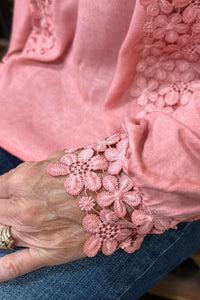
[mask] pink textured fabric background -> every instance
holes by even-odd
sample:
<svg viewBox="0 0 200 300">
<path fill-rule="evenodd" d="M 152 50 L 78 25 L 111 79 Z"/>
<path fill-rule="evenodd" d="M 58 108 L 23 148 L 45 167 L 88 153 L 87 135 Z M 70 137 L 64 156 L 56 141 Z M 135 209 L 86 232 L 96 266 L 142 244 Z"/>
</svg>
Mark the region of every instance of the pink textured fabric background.
<svg viewBox="0 0 200 300">
<path fill-rule="evenodd" d="M 9 50 L 0 67 L 0 145 L 7 150 L 24 160 L 37 160 L 44 159 L 51 151 L 78 146 L 87 145 L 116 132 L 124 130 L 128 132 L 130 145 L 129 154 L 129 163 L 130 173 L 138 186 L 142 186 L 147 199 L 146 205 L 150 207 L 160 215 L 173 217 L 178 221 L 188 220 L 200 218 L 200 135 L 199 131 L 200 119 L 200 93 L 195 93 L 188 105 L 177 109 L 171 117 L 161 112 L 152 113 L 149 121 L 134 119 L 139 109 L 137 102 L 133 101 L 128 92 L 134 77 L 139 56 L 132 50 L 142 37 L 142 27 L 146 18 L 146 13 L 139 1 L 125 0 L 127 1 L 103 0 L 90 1 L 58 0 L 53 2 L 53 33 L 55 37 L 55 46 L 44 53 L 27 52 L 25 51 L 32 29 L 30 8 L 27 0 L 16 0 L 12 37 Z"/>
</svg>

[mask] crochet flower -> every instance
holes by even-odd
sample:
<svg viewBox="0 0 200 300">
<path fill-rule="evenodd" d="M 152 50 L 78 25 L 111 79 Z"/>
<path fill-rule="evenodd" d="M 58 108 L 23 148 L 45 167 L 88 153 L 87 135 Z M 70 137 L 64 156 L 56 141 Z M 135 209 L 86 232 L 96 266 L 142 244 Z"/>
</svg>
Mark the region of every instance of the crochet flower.
<svg viewBox="0 0 200 300">
<path fill-rule="evenodd" d="M 128 138 L 124 138 L 116 144 L 116 148 L 110 148 L 105 151 L 105 157 L 109 162 L 113 162 L 108 168 L 108 173 L 112 175 L 114 175 L 119 174 L 119 173 L 122 169 L 124 173 L 127 173 L 128 166 L 127 168 L 128 161 L 126 156 L 128 148 Z"/>
<path fill-rule="evenodd" d="M 160 86 L 159 91 L 159 95 L 163 96 L 165 101 L 166 105 L 172 106 L 178 104 L 185 105 L 189 102 L 191 98 L 193 93 L 197 91 L 200 91 L 200 80 L 195 80 L 195 77 L 193 73 L 189 71 L 185 71 L 187 72 L 173 72 L 168 78 L 169 82 L 166 83 Z"/>
<path fill-rule="evenodd" d="M 200 23 L 198 22 L 199 23 L 194 23 L 192 27 L 192 34 L 195 35 L 195 34 L 198 35 L 200 31 Z"/>
<path fill-rule="evenodd" d="M 103 152 L 108 148 L 106 147 L 114 144 L 118 142 L 121 138 L 125 137 L 125 135 L 123 134 L 115 134 L 105 140 L 96 142 L 96 143 L 91 145 L 90 147 L 94 149 L 95 151 L 99 152 Z"/>
<path fill-rule="evenodd" d="M 147 7 L 147 11 L 148 15 L 152 16 L 153 17 L 158 15 L 160 11 L 167 14 L 171 13 L 173 9 L 173 6 L 169 1 L 165 0 L 140 0 L 141 5 L 145 6 Z"/>
<path fill-rule="evenodd" d="M 123 241 L 120 245 L 120 247 L 124 249 L 124 251 L 129 252 L 127 253 L 132 253 L 138 249 L 140 248 L 146 234 L 150 233 L 153 227 L 153 217 L 142 211 L 134 211 L 132 214 L 132 218 L 131 218 L 133 223 L 136 228 L 137 234 L 134 238 L 131 238 L 127 239 L 125 243 Z"/>
<path fill-rule="evenodd" d="M 99 170 L 103 171 L 108 168 L 108 164 L 106 160 L 103 156 L 98 155 L 94 156 L 94 150 L 90 148 L 81 151 L 78 155 L 74 153 L 70 153 L 63 156 L 60 161 L 60 164 L 49 164 L 47 170 L 50 175 L 56 176 L 65 175 L 69 175 L 66 180 L 64 184 L 66 191 L 71 195 L 78 195 L 82 190 L 85 186 L 88 190 L 92 191 L 96 191 L 101 188 L 101 180 L 100 176 L 93 172 Z"/>
<path fill-rule="evenodd" d="M 144 72 L 144 75 L 149 78 L 156 77 L 156 79 L 161 81 L 167 78 L 167 72 L 171 72 L 175 67 L 175 63 L 174 61 L 169 59 L 168 55 L 166 55 L 166 54 L 159 57 L 153 56 L 149 56 L 138 63 L 137 68 L 136 70 L 139 72 Z"/>
<path fill-rule="evenodd" d="M 200 58 L 200 38 L 198 37 L 194 38 L 190 41 L 190 42 L 185 45 L 181 47 L 180 52 L 181 53 L 183 58 L 190 62 L 197 62 Z"/>
<path fill-rule="evenodd" d="M 157 16 L 154 21 L 155 29 L 153 33 L 154 38 L 159 39 L 165 38 L 166 42 L 172 43 L 176 42 L 180 34 L 184 34 L 188 32 L 189 28 L 188 24 L 183 23 L 181 15 L 177 13 L 178 14 L 172 14 L 168 16 L 162 15 Z"/>
<path fill-rule="evenodd" d="M 131 217 L 133 225 L 134 225 L 137 233 L 134 237 L 134 235 L 129 237 L 124 241 L 123 241 L 120 243 L 120 247 L 125 251 L 129 253 L 133 253 L 135 251 L 140 248 L 146 234 L 150 233 L 152 231 L 153 225 L 153 217 L 144 211 L 140 210 L 132 212 L 132 217 Z"/>
<path fill-rule="evenodd" d="M 154 104 L 152 103 L 147 104 L 144 108 L 143 110 L 139 111 L 136 117 L 140 119 L 140 118 L 144 118 L 149 119 L 149 115 L 153 112 L 162 112 L 169 115 L 172 115 L 173 111 L 174 113 L 174 108 L 172 106 L 166 105 L 164 98 L 165 97 L 159 96 L 157 100 Z"/>
<path fill-rule="evenodd" d="M 186 23 L 192 23 L 197 17 L 200 18 L 200 0 L 174 0 L 174 3 L 175 7 L 179 8 L 183 8 L 186 7 L 183 12 L 182 15 L 183 21 Z"/>
<path fill-rule="evenodd" d="M 192 0 L 173 0 L 174 2 L 174 6 L 177 8 L 183 8 L 187 6 L 192 2 L 194 1 Z"/>
<path fill-rule="evenodd" d="M 141 57 L 146 57 L 150 55 L 151 54 L 157 56 L 161 55 L 163 52 L 166 45 L 164 42 L 160 41 L 155 41 L 154 39 L 146 37 L 147 38 L 143 38 L 143 40 L 137 45 L 136 45 L 135 49 Z"/>
<path fill-rule="evenodd" d="M 87 256 L 92 257 L 96 255 L 102 246 L 102 252 L 106 255 L 111 255 L 118 247 L 120 242 L 127 239 L 131 235 L 133 234 L 133 230 L 129 228 L 124 228 L 124 226 L 120 224 L 120 220 L 119 219 L 114 212 L 108 209 L 104 209 L 100 211 L 99 216 L 92 214 L 86 215 L 83 219 L 83 228 L 88 232 L 93 233 L 93 235 L 85 242 L 84 247 L 84 252 Z"/>
<path fill-rule="evenodd" d="M 148 22 L 144 23 L 143 27 L 143 31 L 146 36 L 148 36 L 152 35 L 155 29 L 155 24 L 151 21 L 146 21 Z"/>
<path fill-rule="evenodd" d="M 152 79 L 148 81 L 143 77 L 139 77 L 136 81 L 136 86 L 133 86 L 130 90 L 130 95 L 135 98 L 137 98 L 137 101 L 138 105 L 143 106 L 144 106 L 149 102 L 147 101 L 151 101 L 153 102 L 157 100 L 158 94 L 157 89 L 158 91 L 159 84 L 157 80 Z"/>
<path fill-rule="evenodd" d="M 85 211 L 87 212 L 92 210 L 95 205 L 95 201 L 92 197 L 88 197 L 84 196 L 79 200 L 79 205 L 80 209 Z"/>
<path fill-rule="evenodd" d="M 41 55 L 45 53 L 46 51 L 52 49 L 55 44 L 54 29 L 52 19 L 52 1 L 47 0 L 39 1 L 35 1 L 31 0 L 30 2 L 30 6 L 32 17 L 32 23 L 33 29 L 32 33 L 29 38 L 26 47 L 26 51 L 27 53 L 31 52 L 35 52 L 37 54 Z"/>
<path fill-rule="evenodd" d="M 140 210 L 136 210 L 132 212 L 131 218 L 132 222 L 137 229 L 138 235 L 142 235 L 145 236 L 148 232 L 149 234 L 153 226 L 153 217 L 146 212 L 147 211 Z"/>
<path fill-rule="evenodd" d="M 121 177 L 120 176 L 119 183 L 116 177 L 112 176 L 105 176 L 103 179 L 103 187 L 109 192 L 100 192 L 97 196 L 97 201 L 100 206 L 104 208 L 109 206 L 114 203 L 114 210 L 117 216 L 123 218 L 126 214 L 126 207 L 125 203 L 132 207 L 132 208 L 138 206 L 141 202 L 141 195 L 137 190 L 133 191 L 129 191 L 133 189 L 133 183 L 131 179 L 127 176 L 125 175 Z"/>
<path fill-rule="evenodd" d="M 188 61 L 189 62 L 197 62 L 200 58 L 200 37 L 198 36 L 193 36 L 191 39 L 191 37 L 187 35 L 183 35 L 182 37 L 178 39 L 177 44 L 172 44 L 165 47 L 164 51 L 170 54 L 170 57 L 177 60 L 184 59 Z"/>
</svg>

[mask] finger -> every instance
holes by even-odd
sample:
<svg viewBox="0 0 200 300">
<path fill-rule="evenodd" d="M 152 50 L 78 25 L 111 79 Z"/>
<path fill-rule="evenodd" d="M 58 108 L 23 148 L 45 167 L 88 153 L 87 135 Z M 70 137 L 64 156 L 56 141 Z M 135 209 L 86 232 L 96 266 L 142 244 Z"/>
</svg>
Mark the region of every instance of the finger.
<svg viewBox="0 0 200 300">
<path fill-rule="evenodd" d="M 0 178 L 0 198 L 5 198 L 3 199 L 8 198 L 9 198 L 9 191 L 6 177 L 5 175 L 1 175 Z"/>
<path fill-rule="evenodd" d="M 28 247 L 31 245 L 29 244 L 28 243 L 28 242 L 24 240 L 24 235 L 17 230 L 13 227 L 11 227 L 10 233 L 14 240 L 14 244 L 15 248 L 20 247 Z M 0 233 L 5 225 L 4 224 L 0 224 Z M 1 251 L 1 247 L 0 249 Z"/>
<path fill-rule="evenodd" d="M 29 248 L 30 249 L 25 249 L 14 252 L 1 258 L 0 259 L 0 282 L 1 282 L 15 278 L 23 275 L 33 271 L 47 265 L 46 258 L 44 254 L 43 255 L 41 251 L 35 249 Z"/>
<path fill-rule="evenodd" d="M 14 246 L 17 247 L 28 247 L 29 245 L 24 241 L 23 240 L 23 236 L 13 227 L 12 226 L 10 232 L 14 240 Z M 4 224 L 0 224 L 0 233 L 5 225 Z"/>
</svg>

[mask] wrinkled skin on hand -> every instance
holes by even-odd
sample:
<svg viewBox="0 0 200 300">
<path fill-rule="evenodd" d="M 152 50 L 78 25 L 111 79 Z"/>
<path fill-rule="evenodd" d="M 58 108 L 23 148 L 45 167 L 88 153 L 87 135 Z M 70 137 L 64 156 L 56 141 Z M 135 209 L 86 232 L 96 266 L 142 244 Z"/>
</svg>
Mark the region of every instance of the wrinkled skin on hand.
<svg viewBox="0 0 200 300">
<path fill-rule="evenodd" d="M 47 174 L 46 170 L 48 164 L 59 160 L 63 153 L 56 152 L 50 155 L 47 160 L 39 162 L 26 162 L 0 177 L 0 231 L 5 224 L 11 226 L 11 233 L 16 241 L 15 246 L 20 247 L 28 247 L 12 253 L 0 258 L 0 281 L 8 280 L 22 275 L 44 266 L 62 264 L 84 257 L 86 257 L 82 250 L 84 243 L 89 236 L 82 227 L 82 220 L 85 214 L 79 209 L 77 197 L 70 196 L 66 192 L 63 185 L 66 177 L 53 177 Z"/>
</svg>

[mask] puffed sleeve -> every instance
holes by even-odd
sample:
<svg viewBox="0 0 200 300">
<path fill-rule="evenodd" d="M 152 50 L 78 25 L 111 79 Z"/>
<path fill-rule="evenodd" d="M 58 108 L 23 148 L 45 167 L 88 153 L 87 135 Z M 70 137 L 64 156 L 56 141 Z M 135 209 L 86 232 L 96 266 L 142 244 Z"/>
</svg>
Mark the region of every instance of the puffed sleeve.
<svg viewBox="0 0 200 300">
<path fill-rule="evenodd" d="M 85 243 L 84 252 L 89 256 L 94 256 L 101 249 L 104 254 L 109 255 L 119 248 L 131 253 L 140 248 L 142 242 L 146 234 L 160 234 L 170 228 L 176 229 L 177 223 L 200 219 L 200 137 L 199 133 L 200 97 L 200 83 L 199 18 L 191 1 L 161 1 L 141 0 L 136 2 L 132 19 L 128 32 L 119 52 L 116 73 L 108 92 L 103 108 L 104 114 L 102 118 L 108 123 L 108 132 L 117 134 L 80 149 L 67 149 L 59 162 L 51 162 L 48 166 L 47 171 L 50 176 L 66 176 L 64 187 L 67 193 L 74 197 L 80 207 L 86 214 L 83 220 L 83 228 L 92 235 Z"/>
<path fill-rule="evenodd" d="M 170 228 L 177 229 L 176 225 L 180 222 L 200 219 L 200 137 L 198 132 L 199 116 L 199 95 L 196 94 L 190 106 L 180 111 L 180 117 L 174 118 L 163 113 L 152 113 L 148 120 L 142 119 L 127 119 L 124 123 L 123 131 L 93 145 L 80 149 L 65 150 L 65 154 L 58 163 L 49 163 L 47 173 L 53 176 L 66 176 L 64 187 L 67 193 L 75 197 L 79 204 L 80 209 L 86 212 L 83 222 L 84 229 L 93 235 L 85 242 L 84 251 L 90 257 L 95 255 L 101 249 L 105 255 L 110 255 L 117 249 L 121 248 L 130 254 L 139 248 L 146 234 L 156 233 L 160 234 Z"/>
<path fill-rule="evenodd" d="M 148 121 L 142 120 L 138 121 L 128 120 L 126 123 L 129 139 L 129 173 L 131 177 L 142 189 L 144 205 L 160 218 L 169 218 L 176 222 L 196 220 L 200 218 L 200 137 L 199 133 L 200 107 L 199 102 L 200 94 L 195 94 L 189 106 L 179 109 L 174 117 L 161 113 L 156 113 L 152 114 Z"/>
</svg>

